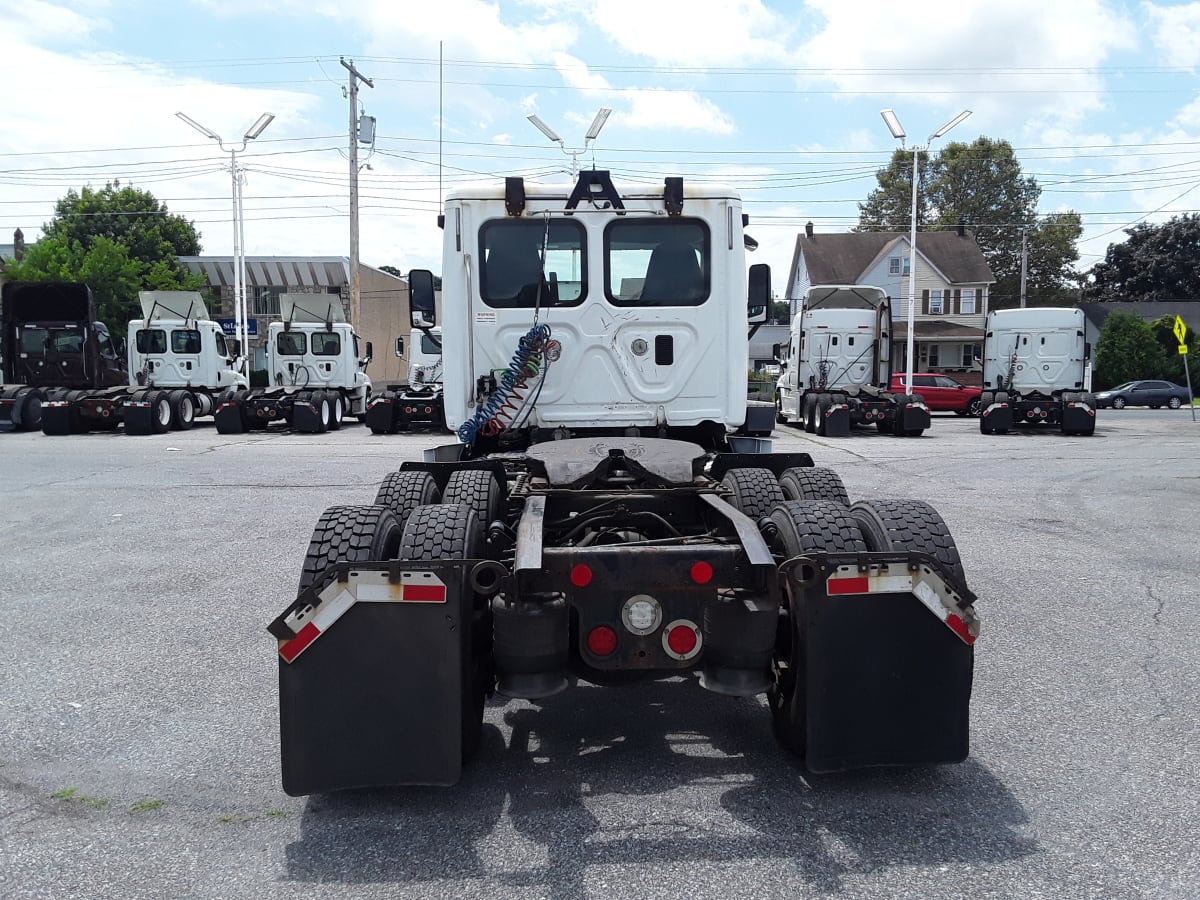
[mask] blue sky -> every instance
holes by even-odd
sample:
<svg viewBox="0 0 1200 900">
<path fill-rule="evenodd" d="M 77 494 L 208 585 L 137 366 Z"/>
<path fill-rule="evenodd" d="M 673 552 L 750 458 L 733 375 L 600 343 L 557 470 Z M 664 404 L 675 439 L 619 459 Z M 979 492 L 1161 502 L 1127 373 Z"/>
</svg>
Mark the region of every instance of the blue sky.
<svg viewBox="0 0 1200 900">
<path fill-rule="evenodd" d="M 1086 224 L 1079 267 L 1091 267 L 1127 226 L 1200 210 L 1200 4 L 1095 0 L 958 0 L 902 4 L 868 0 L 726 0 L 435 0 L 428 2 L 293 0 L 79 0 L 0 0 L 0 82 L 6 86 L 0 130 L 0 244 L 19 226 L 32 241 L 65 191 L 114 179 L 146 189 L 197 224 L 205 253 L 229 254 L 232 246 L 230 156 L 174 117 L 180 110 L 226 138 L 238 137 L 265 110 L 277 117 L 244 154 L 246 253 L 258 255 L 349 255 L 346 73 L 338 57 L 350 59 L 375 84 L 360 93 L 361 111 L 378 119 L 376 146 L 360 150 L 361 259 L 373 265 L 440 268 L 439 197 L 457 184 L 513 176 L 563 181 L 571 160 L 525 119 L 536 113 L 576 148 L 600 106 L 614 111 L 584 160 L 612 171 L 616 182 L 660 183 L 666 175 L 728 183 L 741 190 L 760 249 L 749 261 L 771 263 L 778 291 L 784 284 L 796 236 L 810 220 L 819 231 L 848 231 L 896 145 L 878 112 L 893 107 L 917 144 L 962 108 L 974 114 L 933 146 L 983 136 L 1010 141 L 1026 173 L 1042 185 L 1041 212 L 1077 209 Z"/>
</svg>

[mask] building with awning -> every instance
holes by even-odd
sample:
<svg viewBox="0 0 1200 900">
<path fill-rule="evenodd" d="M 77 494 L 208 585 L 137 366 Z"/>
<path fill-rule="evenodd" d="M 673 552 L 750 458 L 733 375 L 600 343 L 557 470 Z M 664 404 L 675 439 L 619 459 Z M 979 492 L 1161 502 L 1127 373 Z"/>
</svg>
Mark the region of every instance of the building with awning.
<svg viewBox="0 0 1200 900">
<path fill-rule="evenodd" d="M 264 369 L 266 364 L 265 341 L 269 322 L 280 319 L 280 295 L 285 294 L 327 294 L 341 302 L 346 320 L 350 319 L 350 260 L 346 257 L 311 257 L 245 256 L 246 301 L 249 353 L 253 369 Z M 397 338 L 407 338 L 410 330 L 408 283 L 405 279 L 367 265 L 359 264 L 361 322 L 353 323 L 360 340 L 373 343 L 374 359 L 367 372 L 376 384 L 399 383 L 407 379 L 407 363 L 396 354 Z M 213 307 L 213 313 L 231 335 L 235 318 L 234 289 L 234 256 L 183 256 L 178 260 L 186 270 L 203 278 L 219 303 Z"/>
</svg>

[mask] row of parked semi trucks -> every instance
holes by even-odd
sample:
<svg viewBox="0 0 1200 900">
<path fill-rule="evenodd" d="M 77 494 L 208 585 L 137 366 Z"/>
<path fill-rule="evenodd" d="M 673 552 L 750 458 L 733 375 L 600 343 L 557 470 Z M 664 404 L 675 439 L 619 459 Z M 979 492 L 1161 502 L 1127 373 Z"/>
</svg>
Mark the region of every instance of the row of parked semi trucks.
<svg viewBox="0 0 1200 900">
<path fill-rule="evenodd" d="M 423 328 L 397 339 L 396 354 L 409 360 L 408 381 L 374 393 L 366 370 L 373 352 L 369 341 L 360 355 L 359 338 L 344 318 L 340 302 L 321 295 L 282 295 L 282 320 L 269 325 L 267 347 L 268 386 L 251 388 L 238 366 L 240 349 L 210 317 L 197 292 L 141 292 L 142 318 L 131 321 L 123 347 L 97 319 L 92 291 L 80 283 L 5 284 L 3 299 L 3 386 L 0 390 L 0 424 L 54 435 L 123 428 L 127 433 L 148 434 L 190 428 L 197 419 L 212 416 L 220 433 L 239 433 L 281 422 L 305 434 L 336 430 L 351 415 L 379 434 L 444 423 L 440 327 Z M 890 298 L 880 288 L 860 285 L 826 285 L 809 288 L 786 342 L 775 347 L 781 371 L 776 390 L 777 422 L 800 422 L 806 431 L 830 437 L 847 436 L 854 426 L 870 426 L 896 436 L 920 436 L 930 425 L 930 412 L 920 395 L 892 390 Z M 1096 403 L 1087 388 L 1090 357 L 1080 309 L 993 310 L 987 317 L 979 427 L 983 433 L 1003 433 L 1017 425 L 1054 426 L 1071 435 L 1094 433 Z"/>
<path fill-rule="evenodd" d="M 220 323 L 211 319 L 199 292 L 140 292 L 142 317 L 129 322 L 127 339 L 115 339 L 97 316 L 95 299 L 87 285 L 75 283 L 5 283 L 0 318 L 3 385 L 0 389 L 0 424 L 19 430 L 40 430 L 50 435 L 122 428 L 129 434 L 150 434 L 190 428 L 198 418 L 212 417 L 219 433 L 238 433 L 282 422 L 299 432 L 318 433 L 340 428 L 345 417 L 356 417 L 376 433 L 393 433 L 415 423 L 441 425 L 440 336 L 435 328 L 397 341 L 396 354 L 410 358 L 410 385 L 396 384 L 374 394 L 366 370 L 373 353 L 370 341 L 360 350 L 359 339 L 345 319 L 340 300 L 323 295 L 282 295 L 282 320 L 269 324 L 266 357 L 269 385 L 252 388 L 242 370 L 238 341 L 226 337 Z"/>
<path fill-rule="evenodd" d="M 781 373 L 776 386 L 776 418 L 779 423 L 801 422 L 806 431 L 832 437 L 849 435 L 852 426 L 874 426 L 881 432 L 902 436 L 920 436 L 931 424 L 929 409 L 918 393 L 898 393 L 892 389 L 891 333 L 892 319 L 889 296 L 879 287 L 856 285 L 820 285 L 809 289 L 793 322 L 787 343 L 775 346 Z M 1002 434 L 1019 425 L 1057 428 L 1067 435 L 1094 434 L 1096 402 L 1090 391 L 1090 345 L 1086 342 L 1083 312 L 1076 308 L 1028 308 L 990 311 L 986 320 L 982 367 L 983 389 L 979 403 L 981 433 Z"/>
</svg>

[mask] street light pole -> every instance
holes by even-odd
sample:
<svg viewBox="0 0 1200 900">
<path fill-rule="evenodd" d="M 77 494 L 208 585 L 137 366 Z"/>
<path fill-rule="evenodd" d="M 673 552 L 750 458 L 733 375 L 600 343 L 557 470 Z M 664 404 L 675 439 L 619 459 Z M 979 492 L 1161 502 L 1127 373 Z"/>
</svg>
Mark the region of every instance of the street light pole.
<svg viewBox="0 0 1200 900">
<path fill-rule="evenodd" d="M 928 150 L 934 139 L 941 137 L 972 114 L 971 110 L 963 110 L 931 135 L 924 147 L 913 146 L 913 164 L 910 239 L 909 293 L 907 316 L 905 389 L 907 394 L 913 394 L 913 376 L 915 348 L 916 256 L 918 177 L 918 164 L 920 152 Z M 906 133 L 892 109 L 881 110 L 881 115 L 894 138 L 901 140 L 901 149 L 905 148 Z"/>
<path fill-rule="evenodd" d="M 217 142 L 222 152 L 230 152 L 231 160 L 230 170 L 232 179 L 234 287 L 235 335 L 239 343 L 239 352 L 241 356 L 241 372 L 248 375 L 248 367 L 246 281 L 244 250 L 244 230 L 242 208 L 241 174 L 237 162 L 237 154 L 245 150 L 248 142 L 258 137 L 275 118 L 273 114 L 264 112 L 246 131 L 238 145 L 227 148 L 219 135 L 181 112 L 177 112 L 176 116 L 200 133 Z"/>
</svg>

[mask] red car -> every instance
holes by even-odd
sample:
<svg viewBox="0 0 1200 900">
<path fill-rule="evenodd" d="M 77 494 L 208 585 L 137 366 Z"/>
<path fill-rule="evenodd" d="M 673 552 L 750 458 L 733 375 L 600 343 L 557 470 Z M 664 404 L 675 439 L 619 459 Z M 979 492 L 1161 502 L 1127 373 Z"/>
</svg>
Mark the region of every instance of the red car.
<svg viewBox="0 0 1200 900">
<path fill-rule="evenodd" d="M 982 388 L 964 385 L 947 375 L 928 373 L 913 373 L 914 389 L 912 393 L 921 396 L 931 411 L 952 411 L 959 415 L 979 416 Z M 904 385 L 906 377 L 902 374 L 895 374 L 892 378 L 890 388 L 893 393 L 907 393 Z"/>
</svg>

